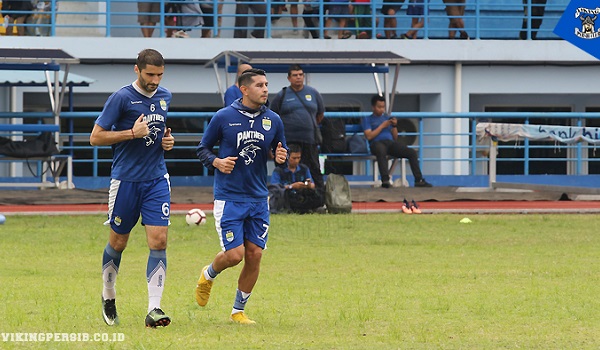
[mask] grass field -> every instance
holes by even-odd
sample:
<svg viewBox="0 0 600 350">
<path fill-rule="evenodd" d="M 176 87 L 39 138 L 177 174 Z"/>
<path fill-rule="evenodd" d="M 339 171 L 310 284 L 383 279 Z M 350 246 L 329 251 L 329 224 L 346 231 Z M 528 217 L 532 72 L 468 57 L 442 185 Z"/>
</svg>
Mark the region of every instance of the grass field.
<svg viewBox="0 0 600 350">
<path fill-rule="evenodd" d="M 144 329 L 147 300 L 145 275 L 147 251 L 143 229 L 136 226 L 122 260 L 117 286 L 117 305 L 122 325 L 110 328 L 103 323 L 100 310 L 101 274 L 101 255 L 106 242 L 108 229 L 102 225 L 104 216 L 10 216 L 0 228 L 2 260 L 0 271 L 0 330 L 4 339 L 9 333 L 96 333 L 125 338 L 122 342 L 7 342 L 0 338 L 0 348 L 180 349 L 460 349 L 596 349 L 600 347 L 600 303 L 599 294 L 600 217 L 591 215 L 472 215 L 473 224 L 460 224 L 458 215 L 355 214 L 351 215 L 273 215 L 268 250 L 264 252 L 261 275 L 245 311 L 259 323 L 254 328 L 230 324 L 228 318 L 233 302 L 239 267 L 223 272 L 216 281 L 209 304 L 204 309 L 197 306 L 192 293 L 201 267 L 208 263 L 220 249 L 211 216 L 206 226 L 187 228 L 183 215 L 173 217 L 169 240 L 167 281 L 162 307 L 174 320 L 167 329 Z"/>
</svg>

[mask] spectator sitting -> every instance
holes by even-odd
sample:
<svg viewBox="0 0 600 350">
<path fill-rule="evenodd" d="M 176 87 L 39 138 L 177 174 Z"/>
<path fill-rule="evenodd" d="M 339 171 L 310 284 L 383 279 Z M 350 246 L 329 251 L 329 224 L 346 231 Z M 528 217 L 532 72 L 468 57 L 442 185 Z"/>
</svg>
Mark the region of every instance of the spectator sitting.
<svg viewBox="0 0 600 350">
<path fill-rule="evenodd" d="M 396 39 L 397 37 L 396 30 L 397 32 L 397 26 L 396 13 L 400 10 L 402 3 L 400 0 L 383 0 L 383 5 L 381 11 L 384 16 L 384 23 L 385 39 Z"/>
<path fill-rule="evenodd" d="M 203 14 L 199 4 L 195 1 L 191 0 L 186 0 L 184 1 L 178 1 L 167 3 L 167 11 L 171 12 L 173 15 L 165 18 L 165 25 L 169 27 L 166 30 L 166 36 L 174 38 L 189 38 L 188 32 L 192 30 L 194 27 L 203 26 Z"/>
<path fill-rule="evenodd" d="M 317 29 L 319 20 L 318 15 L 319 17 L 320 10 L 319 5 L 319 1 L 315 0 L 305 0 L 303 3 L 303 13 L 302 15 L 305 29 L 308 30 L 313 39 L 317 39 L 320 37 L 319 32 Z"/>
<path fill-rule="evenodd" d="M 415 179 L 414 187 L 433 187 L 430 183 L 426 182 L 422 175 L 419 163 L 417 152 L 399 141 L 398 139 L 397 120 L 385 114 L 386 105 L 384 96 L 374 95 L 371 99 L 372 110 L 373 112 L 370 116 L 363 118 L 361 125 L 362 125 L 365 137 L 369 140 L 370 144 L 371 153 L 376 156 L 378 168 L 381 175 L 382 188 L 391 188 L 387 157 L 388 155 L 398 158 L 405 158 L 409 160 L 410 167 Z"/>
<path fill-rule="evenodd" d="M 289 144 L 289 155 L 287 167 L 276 167 L 272 174 L 271 181 L 271 190 L 284 191 L 283 198 L 283 208 L 272 208 L 273 211 L 279 209 L 279 212 L 286 210 L 297 213 L 307 213 L 315 210 L 323 205 L 323 200 L 316 190 L 310 171 L 306 165 L 300 163 L 302 152 L 301 146 L 297 144 Z"/>
<path fill-rule="evenodd" d="M 407 8 L 407 15 L 411 16 L 411 30 L 401 35 L 401 39 L 416 39 L 417 37 L 418 30 L 424 26 L 424 0 L 409 0 L 409 4 Z"/>
<path fill-rule="evenodd" d="M 522 29 L 520 33 L 520 39 L 524 40 L 528 38 L 527 31 L 529 27 L 528 20 L 529 6 L 531 6 L 531 39 L 536 39 L 538 31 L 542 23 L 543 18 L 545 11 L 545 7 L 548 0 L 523 0 L 524 12 L 524 18 L 522 24 Z M 527 3 L 530 2 L 530 5 Z"/>
<path fill-rule="evenodd" d="M 16 25 L 17 36 L 25 36 L 26 32 L 24 24 L 30 16 L 32 14 L 33 8 L 32 2 L 28 0 L 4 0 L 2 3 L 2 8 L 1 8 L 5 23 L 7 26 L 6 31 L 6 35 L 9 36 L 13 35 L 13 29 Z M 6 11 L 11 11 L 11 13 L 7 13 Z M 16 12 L 22 12 L 20 13 L 14 13 Z"/>
<path fill-rule="evenodd" d="M 247 38 L 248 16 L 250 9 L 254 15 L 254 30 L 251 31 L 250 36 L 254 38 L 264 38 L 264 34 L 265 30 L 267 9 L 265 2 L 257 0 L 236 0 L 236 10 L 234 38 Z"/>
<path fill-rule="evenodd" d="M 138 23 L 140 24 L 143 37 L 152 37 L 156 23 L 159 22 L 160 18 L 159 16 L 161 3 L 158 0 L 153 2 L 138 2 Z"/>
<path fill-rule="evenodd" d="M 348 18 L 350 14 L 350 9 L 349 0 L 332 0 L 328 6 L 328 16 L 325 23 L 325 28 L 330 28 L 334 20 L 338 22 L 339 26 L 338 31 L 338 39 L 347 39 L 351 37 L 351 34 L 344 31 L 346 24 Z M 325 39 L 332 39 L 325 31 L 324 36 Z"/>
<path fill-rule="evenodd" d="M 373 37 L 371 29 L 372 25 L 371 8 L 371 4 L 370 0 L 353 0 L 353 5 L 352 5 L 355 21 L 355 25 L 357 29 L 356 39 L 367 39 Z"/>
<path fill-rule="evenodd" d="M 200 0 L 200 8 L 203 14 L 203 19 L 202 38 L 210 38 L 214 35 L 219 36 L 221 20 L 221 16 L 223 4 L 223 0 L 219 0 L 216 11 L 212 0 Z M 217 28 L 213 34 L 212 30 L 215 26 L 215 18 L 217 18 Z"/>
</svg>

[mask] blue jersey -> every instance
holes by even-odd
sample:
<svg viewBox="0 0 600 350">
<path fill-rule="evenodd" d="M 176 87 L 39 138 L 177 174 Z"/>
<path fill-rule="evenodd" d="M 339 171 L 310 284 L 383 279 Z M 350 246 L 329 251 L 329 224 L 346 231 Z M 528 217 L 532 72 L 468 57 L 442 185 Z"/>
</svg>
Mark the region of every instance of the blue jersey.
<svg viewBox="0 0 600 350">
<path fill-rule="evenodd" d="M 273 185 L 277 185 L 278 184 L 286 186 L 292 184 L 296 182 L 304 182 L 307 180 L 312 178 L 309 168 L 303 164 L 298 164 L 298 165 L 293 173 L 288 167 L 282 168 L 275 168 L 272 174 L 270 183 Z"/>
<path fill-rule="evenodd" d="M 232 85 L 225 91 L 224 96 L 224 107 L 226 107 L 230 105 L 234 101 L 239 99 L 243 97 L 241 91 L 237 85 Z"/>
<path fill-rule="evenodd" d="M 383 114 L 380 116 L 376 116 L 372 113 L 371 115 L 362 119 L 361 125 L 364 130 L 374 130 L 378 128 L 381 124 L 390 118 L 387 114 Z M 374 139 L 370 140 L 370 142 L 389 140 L 394 140 L 391 131 L 391 126 L 382 130 Z"/>
<path fill-rule="evenodd" d="M 212 152 L 213 147 L 219 142 L 218 157 L 225 158 L 229 156 L 238 157 L 233 171 L 229 174 L 224 174 L 215 168 L 214 191 L 214 196 L 216 200 L 243 202 L 254 202 L 268 199 L 267 178 L 267 165 L 279 142 L 286 148 L 283 124 L 279 116 L 263 105 L 257 112 L 246 107 L 239 101 L 234 101 L 231 105 L 220 110 L 214 115 L 206 129 L 196 152 L 201 162 L 209 169 L 214 169 L 212 164 L 216 157 Z"/>
<path fill-rule="evenodd" d="M 305 85 L 302 90 L 296 92 L 290 87 L 288 87 L 277 94 L 271 103 L 271 108 L 282 117 L 285 127 L 285 136 L 287 141 L 291 143 L 297 142 L 304 143 L 315 144 L 314 133 L 316 122 L 316 116 L 325 112 L 323 99 L 319 92 L 314 88 Z"/>
<path fill-rule="evenodd" d="M 116 131 L 131 129 L 140 115 L 144 113 L 144 120 L 148 122 L 150 133 L 145 137 L 117 143 L 112 145 L 113 153 L 113 161 L 111 173 L 111 177 L 118 180 L 135 182 L 151 180 L 161 177 L 168 173 L 164 160 L 164 151 L 161 144 L 166 125 L 167 113 L 171 100 L 172 95 L 168 90 L 159 86 L 151 98 L 139 92 L 131 84 L 118 90 L 109 97 L 95 123 L 104 129 Z"/>
</svg>

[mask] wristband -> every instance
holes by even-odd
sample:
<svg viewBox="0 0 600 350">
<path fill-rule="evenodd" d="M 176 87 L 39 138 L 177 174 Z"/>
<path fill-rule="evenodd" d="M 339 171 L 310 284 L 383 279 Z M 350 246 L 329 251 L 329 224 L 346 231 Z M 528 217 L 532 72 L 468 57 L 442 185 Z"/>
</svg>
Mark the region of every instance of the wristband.
<svg viewBox="0 0 600 350">
<path fill-rule="evenodd" d="M 135 135 L 133 129 L 134 128 L 130 129 L 132 134 L 133 139 L 135 139 Z"/>
</svg>

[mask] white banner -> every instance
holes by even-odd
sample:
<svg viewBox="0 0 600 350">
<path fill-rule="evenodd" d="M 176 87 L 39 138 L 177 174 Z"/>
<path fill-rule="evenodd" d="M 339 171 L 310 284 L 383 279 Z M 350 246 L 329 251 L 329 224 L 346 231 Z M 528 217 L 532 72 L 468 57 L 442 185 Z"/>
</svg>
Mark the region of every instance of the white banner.
<svg viewBox="0 0 600 350">
<path fill-rule="evenodd" d="M 571 144 L 581 142 L 587 142 L 591 144 L 600 144 L 600 128 L 592 127 L 580 127 L 549 125 L 531 125 L 519 124 L 497 123 L 478 123 L 476 127 L 477 136 L 478 140 L 483 140 L 490 137 L 493 137 L 500 141 L 512 141 L 521 139 L 540 140 L 552 140 L 564 143 Z"/>
</svg>

